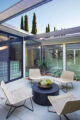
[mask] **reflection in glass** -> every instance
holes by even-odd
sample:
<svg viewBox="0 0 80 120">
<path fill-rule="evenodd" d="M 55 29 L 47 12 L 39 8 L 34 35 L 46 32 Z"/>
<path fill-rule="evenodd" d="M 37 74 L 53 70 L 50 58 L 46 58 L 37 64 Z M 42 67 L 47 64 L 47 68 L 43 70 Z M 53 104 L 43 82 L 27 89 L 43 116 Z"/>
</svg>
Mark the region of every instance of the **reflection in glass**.
<svg viewBox="0 0 80 120">
<path fill-rule="evenodd" d="M 67 70 L 73 71 L 75 74 L 75 78 L 79 79 L 80 77 L 80 44 L 68 44 L 67 47 Z"/>
<path fill-rule="evenodd" d="M 63 57 L 63 49 L 61 45 L 54 45 L 50 46 L 44 46 L 43 49 L 43 59 L 45 59 L 47 61 L 48 65 L 48 67 L 47 72 L 51 73 L 55 76 L 58 77 L 56 76 L 60 76 L 62 69 L 63 66 L 62 65 L 63 59 L 62 61 Z"/>
<path fill-rule="evenodd" d="M 8 63 L 9 51 L 8 46 L 4 46 L 0 47 L 0 81 L 2 81 L 2 80 L 6 82 L 8 81 L 8 65 L 9 61 Z"/>
<path fill-rule="evenodd" d="M 22 73 L 21 72 L 21 64 L 22 66 L 21 57 L 21 42 L 14 42 L 16 43 L 11 43 L 10 46 L 10 80 L 21 77 Z"/>
<path fill-rule="evenodd" d="M 26 46 L 25 54 L 26 58 L 26 76 L 28 76 L 29 69 L 32 68 L 38 68 L 38 64 L 40 60 L 40 49 L 41 51 L 40 47 L 36 46 L 32 47 L 30 46 Z"/>
</svg>

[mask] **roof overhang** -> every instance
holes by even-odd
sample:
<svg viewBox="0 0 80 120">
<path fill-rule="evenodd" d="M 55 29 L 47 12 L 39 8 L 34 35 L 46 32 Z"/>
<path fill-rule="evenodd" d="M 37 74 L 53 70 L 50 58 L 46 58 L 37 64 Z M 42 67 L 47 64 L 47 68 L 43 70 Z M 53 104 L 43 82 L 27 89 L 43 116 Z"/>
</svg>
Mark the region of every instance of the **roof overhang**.
<svg viewBox="0 0 80 120">
<path fill-rule="evenodd" d="M 5 21 L 17 16 L 27 11 L 32 10 L 32 9 L 42 5 L 48 2 L 53 1 L 51 0 L 20 0 L 20 1 L 9 8 L 4 11 L 0 13 L 0 23 L 5 22 Z"/>
<path fill-rule="evenodd" d="M 59 37 L 62 36 L 60 37 L 64 36 L 65 37 L 67 35 L 73 35 L 79 33 L 80 35 L 80 26 L 76 27 L 70 28 L 58 30 L 51 32 L 39 34 L 35 37 L 40 38 L 46 38 L 55 37 Z"/>
<path fill-rule="evenodd" d="M 26 32 L 25 31 L 11 25 L 4 23 L 0 25 L 0 31 L 3 31 L 7 33 L 12 33 L 10 34 L 16 35 L 22 37 L 26 37 L 24 36 L 32 35 L 30 33 Z"/>
<path fill-rule="evenodd" d="M 69 35 L 58 37 L 49 38 L 45 38 L 40 40 L 41 39 L 37 39 L 35 40 L 41 42 L 41 44 L 42 46 L 49 45 L 62 44 L 67 44 L 74 43 L 78 43 L 79 42 L 80 44 L 80 33 L 77 34 Z"/>
</svg>

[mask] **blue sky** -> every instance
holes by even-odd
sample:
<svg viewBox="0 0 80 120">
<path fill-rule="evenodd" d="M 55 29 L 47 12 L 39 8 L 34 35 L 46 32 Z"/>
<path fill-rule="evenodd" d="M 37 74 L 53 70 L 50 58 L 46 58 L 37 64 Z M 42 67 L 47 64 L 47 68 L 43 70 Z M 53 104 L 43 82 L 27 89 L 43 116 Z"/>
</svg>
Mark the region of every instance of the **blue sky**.
<svg viewBox="0 0 80 120">
<path fill-rule="evenodd" d="M 35 12 L 37 16 L 37 25 L 38 33 L 42 33 L 45 32 L 45 27 L 46 29 L 47 24 L 50 24 L 51 31 L 53 31 L 54 27 L 54 26 L 58 29 L 64 28 L 68 28 L 73 27 L 80 26 L 80 0 L 53 0 L 53 1 L 42 6 L 24 14 L 23 15 L 27 14 L 29 19 L 29 28 L 31 32 L 32 25 L 32 21 L 33 13 Z M 1 2 L 0 0 L 0 4 L 2 4 L 0 7 L 0 11 L 8 7 L 17 1 L 19 0 L 6 0 L 6 2 L 6 4 L 3 4 L 5 1 L 5 0 L 2 0 L 2 3 Z M 13 19 L 8 21 L 7 23 L 8 23 L 17 27 L 21 27 L 20 26 L 21 15 Z"/>
</svg>

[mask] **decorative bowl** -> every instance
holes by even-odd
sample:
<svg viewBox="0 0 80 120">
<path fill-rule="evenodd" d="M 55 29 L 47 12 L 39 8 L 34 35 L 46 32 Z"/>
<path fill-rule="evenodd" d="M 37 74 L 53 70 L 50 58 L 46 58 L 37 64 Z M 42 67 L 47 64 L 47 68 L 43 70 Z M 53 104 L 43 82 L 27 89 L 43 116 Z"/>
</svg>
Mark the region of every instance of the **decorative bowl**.
<svg viewBox="0 0 80 120">
<path fill-rule="evenodd" d="M 39 87 L 43 89 L 50 89 L 52 87 L 53 83 L 50 79 L 44 79 L 39 82 Z"/>
</svg>

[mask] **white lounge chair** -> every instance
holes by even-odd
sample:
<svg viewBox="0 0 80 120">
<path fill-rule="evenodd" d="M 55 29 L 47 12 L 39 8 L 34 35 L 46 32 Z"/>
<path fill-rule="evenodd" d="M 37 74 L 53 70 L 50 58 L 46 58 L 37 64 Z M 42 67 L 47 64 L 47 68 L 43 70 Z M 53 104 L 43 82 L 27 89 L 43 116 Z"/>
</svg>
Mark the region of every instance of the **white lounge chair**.
<svg viewBox="0 0 80 120">
<path fill-rule="evenodd" d="M 55 112 L 49 110 L 47 111 L 55 113 L 56 112 L 60 117 L 60 120 L 61 120 L 61 115 L 64 115 L 65 116 L 67 120 L 69 120 L 69 119 L 65 114 L 71 113 L 75 111 L 80 110 L 80 100 L 76 100 L 78 99 L 71 93 L 67 93 L 67 94 L 56 96 L 48 96 L 48 98 L 50 102 L 55 110 Z"/>
<path fill-rule="evenodd" d="M 23 106 L 28 109 L 32 111 L 35 110 L 33 108 L 32 99 L 31 99 L 33 95 L 32 94 L 29 90 L 25 87 L 20 88 L 13 91 L 9 91 L 6 86 L 6 84 L 2 81 L 1 83 L 1 87 L 7 99 L 8 104 L 7 102 L 6 105 L 10 106 L 10 108 L 6 117 L 7 118 L 18 108 Z M 29 97 L 31 102 L 32 108 L 33 109 L 28 108 L 25 104 L 27 99 L 29 99 Z M 22 105 L 21 102 L 22 102 L 24 101 L 24 102 Z M 21 105 L 18 105 L 19 104 Z"/>
<path fill-rule="evenodd" d="M 39 82 L 40 81 L 42 77 L 40 71 L 40 69 L 29 69 L 29 78 L 33 84 L 33 82 Z"/>
<path fill-rule="evenodd" d="M 61 86 L 64 86 L 64 84 L 66 88 L 68 88 L 68 84 L 72 84 L 71 85 L 73 88 L 73 84 L 72 83 L 74 79 L 74 72 L 68 71 L 63 71 L 60 78 L 56 78 L 55 80 L 61 83 Z"/>
</svg>

